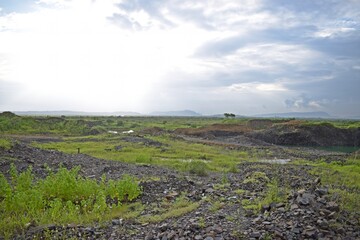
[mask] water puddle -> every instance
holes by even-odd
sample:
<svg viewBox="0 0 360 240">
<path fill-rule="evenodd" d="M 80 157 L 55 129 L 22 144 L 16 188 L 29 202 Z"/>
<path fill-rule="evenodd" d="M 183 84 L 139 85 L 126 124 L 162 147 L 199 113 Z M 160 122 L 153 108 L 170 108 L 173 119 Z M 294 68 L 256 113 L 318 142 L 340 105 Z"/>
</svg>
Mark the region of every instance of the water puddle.
<svg viewBox="0 0 360 240">
<path fill-rule="evenodd" d="M 358 146 L 353 146 L 355 147 L 349 146 L 328 146 L 324 147 L 309 147 L 313 149 L 326 151 L 330 152 L 334 152 L 349 153 L 355 152 L 360 149 L 360 147 Z"/>
<path fill-rule="evenodd" d="M 263 159 L 258 161 L 260 162 L 274 164 L 286 164 L 290 162 L 292 160 L 290 159 L 280 159 L 274 158 L 276 159 Z"/>
</svg>

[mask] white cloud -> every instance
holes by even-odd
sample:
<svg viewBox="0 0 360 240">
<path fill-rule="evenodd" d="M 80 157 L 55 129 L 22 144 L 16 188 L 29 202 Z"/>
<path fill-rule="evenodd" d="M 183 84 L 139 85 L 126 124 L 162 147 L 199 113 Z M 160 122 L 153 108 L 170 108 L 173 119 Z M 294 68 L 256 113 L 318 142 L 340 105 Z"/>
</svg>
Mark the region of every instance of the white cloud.
<svg viewBox="0 0 360 240">
<path fill-rule="evenodd" d="M 262 93 L 271 92 L 288 91 L 288 89 L 280 83 L 261 83 L 254 82 L 250 83 L 241 83 L 233 84 L 225 88 L 227 90 L 238 92 L 255 92 L 260 94 Z"/>
<path fill-rule="evenodd" d="M 337 102 L 337 100 L 336 99 L 330 100 L 325 98 L 315 99 L 311 97 L 306 94 L 302 94 L 299 96 L 297 96 L 290 99 L 285 100 L 285 102 L 286 106 L 292 110 L 298 111 L 319 110 L 324 110 L 329 104 Z"/>
<path fill-rule="evenodd" d="M 152 88 L 156 88 L 155 84 L 161 84 L 162 76 L 173 69 L 184 69 L 188 72 L 197 71 L 197 67 L 189 57 L 198 46 L 212 34 L 189 24 L 184 24 L 179 27 L 165 31 L 155 29 L 147 31 L 134 32 L 119 28 L 107 20 L 117 9 L 113 4 L 89 1 L 68 1 L 65 8 L 40 7 L 38 11 L 24 14 L 14 13 L 0 18 L 0 22 L 11 31 L 0 32 L 0 54 L 6 54 L 10 70 L 7 80 L 19 83 L 25 86 L 26 92 L 21 93 L 23 101 L 35 101 L 33 96 L 42 99 L 57 98 L 61 103 L 60 99 L 71 99 L 83 107 L 89 106 L 100 111 L 103 107 L 115 110 L 120 108 L 132 110 L 136 109 L 141 110 L 143 98 Z M 138 13 L 137 19 L 146 22 L 146 13 Z M 57 1 L 46 2 L 57 5 Z M 39 100 L 35 104 L 44 104 Z M 3 75 L 5 70 L 0 69 Z"/>
<path fill-rule="evenodd" d="M 284 44 L 276 43 L 261 43 L 259 44 L 249 44 L 233 52 L 222 57 L 214 57 L 208 62 L 212 65 L 216 65 L 217 69 L 229 72 L 240 72 L 253 70 L 254 71 L 265 71 L 268 73 L 277 73 L 287 71 L 286 67 L 292 67 L 298 70 L 306 69 L 316 60 L 323 58 L 322 54 L 314 50 L 309 49 L 301 45 Z"/>
<path fill-rule="evenodd" d="M 204 1 L 176 0 L 146 1 L 116 0 L 99 1 L 89 0 L 39 0 L 31 12 L 0 14 L 0 80 L 19 87 L 6 108 L 26 106 L 30 108 L 108 111 L 119 110 L 146 111 L 176 108 L 197 108 L 193 110 L 215 113 L 224 106 L 236 107 L 239 111 L 261 112 L 263 104 L 270 111 L 280 111 L 286 98 L 295 106 L 306 106 L 314 109 L 328 104 L 321 100 L 328 97 L 301 99 L 296 97 L 304 92 L 309 96 L 326 95 L 318 90 L 336 88 L 336 80 L 344 86 L 346 81 L 339 78 L 354 79 L 349 71 L 357 73 L 359 69 L 358 49 L 345 50 L 356 44 L 342 46 L 335 41 L 350 36 L 355 43 L 359 24 L 357 12 L 346 4 L 331 4 L 322 10 L 316 2 L 310 12 L 307 4 L 297 3 L 291 4 L 263 1 L 214 0 Z M 342 5 L 341 13 L 330 19 L 327 10 Z"/>
<path fill-rule="evenodd" d="M 345 27 L 339 27 L 337 28 L 326 28 L 322 29 L 319 31 L 315 33 L 315 37 L 319 37 L 323 38 L 330 37 L 330 38 L 340 36 L 344 34 L 345 34 L 356 31 L 356 29 L 355 28 Z"/>
</svg>

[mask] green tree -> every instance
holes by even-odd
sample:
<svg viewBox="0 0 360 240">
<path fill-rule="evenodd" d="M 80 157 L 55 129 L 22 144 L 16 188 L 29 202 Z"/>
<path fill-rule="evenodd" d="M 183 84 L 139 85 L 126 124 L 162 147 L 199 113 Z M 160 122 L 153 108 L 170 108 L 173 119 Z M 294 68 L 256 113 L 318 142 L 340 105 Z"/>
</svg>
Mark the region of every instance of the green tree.
<svg viewBox="0 0 360 240">
<path fill-rule="evenodd" d="M 236 115 L 232 113 L 224 113 L 225 118 L 235 118 Z"/>
</svg>

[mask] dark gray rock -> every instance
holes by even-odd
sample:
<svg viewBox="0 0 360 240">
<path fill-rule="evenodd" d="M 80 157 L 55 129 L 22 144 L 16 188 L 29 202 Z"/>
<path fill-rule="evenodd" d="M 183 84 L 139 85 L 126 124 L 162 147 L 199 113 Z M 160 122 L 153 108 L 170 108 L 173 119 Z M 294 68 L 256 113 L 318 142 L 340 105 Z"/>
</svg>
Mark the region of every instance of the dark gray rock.
<svg viewBox="0 0 360 240">
<path fill-rule="evenodd" d="M 327 194 L 328 194 L 328 189 L 324 188 L 317 188 L 315 191 L 316 194 L 321 197 Z"/>
<path fill-rule="evenodd" d="M 299 195 L 296 200 L 297 203 L 304 206 L 307 206 L 313 203 L 314 201 L 315 196 L 311 194 L 307 193 L 302 193 L 304 194 Z"/>
<path fill-rule="evenodd" d="M 261 236 L 260 232 L 252 232 L 250 235 L 251 238 L 260 238 Z"/>
<path fill-rule="evenodd" d="M 330 211 L 339 211 L 339 205 L 337 203 L 333 202 L 328 202 L 326 205 L 326 209 L 328 209 Z"/>
</svg>

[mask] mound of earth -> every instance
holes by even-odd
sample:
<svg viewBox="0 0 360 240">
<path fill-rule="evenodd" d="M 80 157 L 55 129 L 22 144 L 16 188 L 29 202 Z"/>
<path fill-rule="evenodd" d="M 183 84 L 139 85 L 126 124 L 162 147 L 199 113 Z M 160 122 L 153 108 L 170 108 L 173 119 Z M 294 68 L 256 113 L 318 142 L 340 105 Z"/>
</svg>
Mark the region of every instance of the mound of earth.
<svg viewBox="0 0 360 240">
<path fill-rule="evenodd" d="M 183 135 L 187 135 L 206 138 L 224 137 L 224 136 L 229 137 L 240 135 L 244 135 L 242 134 L 252 131 L 250 130 L 252 129 L 245 125 L 241 124 L 214 124 L 209 126 L 198 128 L 180 128 L 175 130 L 174 133 L 176 134 Z"/>
<path fill-rule="evenodd" d="M 308 125 L 304 124 L 300 121 L 276 122 L 268 120 L 252 120 L 245 124 L 216 124 L 204 127 L 194 129 L 192 128 L 184 128 L 176 129 L 173 133 L 180 135 L 195 137 L 212 140 L 218 140 L 231 143 L 242 144 L 245 146 L 252 145 L 267 145 L 271 144 L 289 146 L 360 146 L 360 128 L 354 128 L 344 129 L 335 127 L 330 124 Z"/>
<path fill-rule="evenodd" d="M 129 136 L 121 138 L 122 141 L 134 143 L 140 143 L 145 145 L 146 146 L 160 147 L 164 145 L 163 143 L 150 139 L 140 136 Z"/>
<path fill-rule="evenodd" d="M 278 125 L 275 125 L 267 129 L 258 131 L 254 131 L 246 134 L 246 136 L 267 142 L 268 143 L 279 145 L 300 146 L 360 146 L 360 128 L 345 129 L 337 128 L 330 124 L 312 125 L 301 125 L 282 124 Z"/>
<path fill-rule="evenodd" d="M 12 118 L 17 117 L 19 116 L 9 111 L 3 111 L 5 112 L 0 113 L 0 117 L 8 118 Z"/>
</svg>

